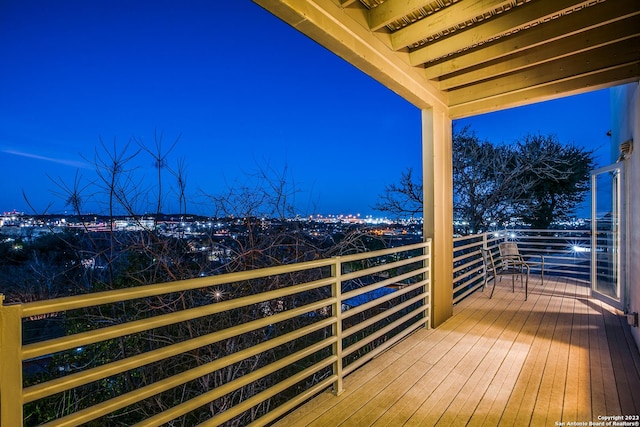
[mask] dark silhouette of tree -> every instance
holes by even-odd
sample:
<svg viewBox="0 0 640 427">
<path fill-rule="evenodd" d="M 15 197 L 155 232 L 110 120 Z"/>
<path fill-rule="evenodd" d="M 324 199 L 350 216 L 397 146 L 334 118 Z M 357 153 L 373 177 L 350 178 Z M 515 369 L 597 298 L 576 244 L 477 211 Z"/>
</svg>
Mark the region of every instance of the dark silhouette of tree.
<svg viewBox="0 0 640 427">
<path fill-rule="evenodd" d="M 306 232 L 301 222 L 290 220 L 296 190 L 285 173 L 262 167 L 245 182 L 231 186 L 225 194 L 208 196 L 217 215 L 227 217 L 234 228 L 228 236 L 217 237 L 213 231 L 188 240 L 178 231 L 145 226 L 137 212 L 147 192 L 131 164 L 141 154 L 150 154 L 158 173 L 158 197 L 153 201 L 158 215 L 166 195 L 160 192 L 161 170 L 167 168 L 175 180 L 181 216 L 186 213 L 186 168 L 182 161 L 174 170 L 167 165 L 167 156 L 156 137 L 155 149 L 130 150 L 130 144 L 108 147 L 101 141 L 95 155 L 97 179 L 86 184 L 78 176 L 70 186 L 56 180 L 59 195 L 75 212 L 80 223 L 94 217 L 83 212 L 84 201 L 90 198 L 106 201 L 108 233 L 93 233 L 88 228 L 67 238 L 52 234 L 55 251 L 45 259 L 41 255 L 32 259 L 16 253 L 13 268 L 30 267 L 34 274 L 13 275 L 22 278 L 16 286 L 24 291 L 11 294 L 8 303 L 88 292 L 126 288 L 280 265 L 371 250 L 373 237 L 357 231 L 346 232 L 338 238 L 334 235 L 314 236 Z M 314 316 L 303 316 L 265 328 L 257 329 L 174 356 L 164 361 L 150 364 L 25 405 L 25 425 L 35 425 L 52 420 L 182 373 L 323 319 L 331 313 L 319 313 Z M 25 378 L 27 386 L 179 343 L 326 298 L 331 294 L 327 286 L 315 290 L 128 335 L 53 355 L 44 372 Z M 222 299 L 228 300 L 326 278 L 330 271 L 326 268 L 229 283 L 216 287 L 173 292 L 169 285 L 164 295 L 60 313 L 55 320 L 62 332 L 68 335 L 203 306 Z M 249 357 L 112 414 L 94 425 L 130 425 L 226 384 L 294 352 L 299 348 L 326 338 L 331 329 L 324 328 L 295 342 Z M 174 425 L 195 425 L 293 375 L 327 354 L 310 356 L 278 373 L 250 383 L 180 418 Z M 248 425 L 288 396 L 277 395 L 231 421 L 227 425 Z M 123 212 L 139 225 L 135 231 L 122 231 L 115 228 L 116 212 Z M 57 252 L 66 252 L 65 265 L 74 275 L 53 263 Z M 224 255 L 220 261 L 212 262 L 206 256 L 215 249 Z M 314 381 L 320 381 L 331 374 L 330 368 L 316 374 Z M 38 289 L 25 288 L 26 283 L 38 283 Z M 83 262 L 91 259 L 93 267 L 84 269 Z M 56 277 L 55 287 L 45 274 Z M 192 243 L 208 251 L 194 250 Z M 0 279 L 13 280 L 0 272 Z M 35 272 L 42 277 L 35 282 Z"/>
<path fill-rule="evenodd" d="M 527 183 L 526 191 L 517 211 L 523 222 L 530 224 L 532 228 L 547 229 L 553 221 L 565 220 L 569 218 L 577 205 L 583 201 L 590 189 L 590 173 L 595 167 L 592 151 L 588 151 L 572 145 L 561 144 L 555 135 L 528 135 L 520 141 L 515 149 L 518 157 L 516 166 L 522 169 L 521 181 Z"/>
<path fill-rule="evenodd" d="M 553 221 L 567 219 L 589 191 L 589 174 L 594 165 L 592 152 L 572 145 L 561 144 L 555 136 L 528 136 L 512 145 L 496 145 L 486 141 L 481 141 L 475 133 L 466 127 L 458 131 L 454 128 L 453 141 L 453 202 L 454 218 L 464 223 L 464 234 L 477 233 L 504 226 L 515 221 L 528 224 L 535 228 L 548 228 Z M 400 217 L 413 216 L 422 211 L 422 187 L 419 177 L 414 179 L 412 169 L 402 173 L 399 183 L 386 186 L 375 209 Z"/>
<path fill-rule="evenodd" d="M 506 146 L 495 146 L 489 142 L 480 140 L 469 128 L 464 128 L 460 131 L 455 133 L 453 139 L 453 183 L 454 217 L 465 223 L 466 233 L 472 233 L 486 231 L 494 224 L 502 224 L 509 221 L 513 214 L 514 202 L 518 201 L 527 190 L 527 184 L 522 181 L 519 175 L 520 171 L 515 165 L 515 154 Z"/>
<path fill-rule="evenodd" d="M 399 184 L 392 183 L 386 186 L 382 195 L 379 196 L 380 200 L 375 204 L 374 209 L 401 218 L 411 218 L 422 214 L 423 204 L 423 186 L 420 179 L 414 179 L 412 167 L 401 173 Z"/>
<path fill-rule="evenodd" d="M 168 166 L 167 158 L 179 141 L 180 137 L 179 135 L 167 150 L 162 148 L 164 135 L 161 131 L 159 135 L 156 130 L 154 133 L 154 146 L 152 149 L 140 139 L 134 137 L 134 140 L 138 146 L 153 158 L 154 164 L 153 164 L 157 172 L 156 184 L 157 190 L 157 197 L 156 212 L 158 213 L 162 212 L 162 199 L 164 195 L 163 188 L 162 170 Z M 172 171 L 172 174 L 176 177 L 180 189 L 184 190 L 184 183 L 181 176 Z M 179 200 L 181 208 L 183 201 L 181 197 Z M 183 165 L 178 168 L 179 172 Z"/>
</svg>

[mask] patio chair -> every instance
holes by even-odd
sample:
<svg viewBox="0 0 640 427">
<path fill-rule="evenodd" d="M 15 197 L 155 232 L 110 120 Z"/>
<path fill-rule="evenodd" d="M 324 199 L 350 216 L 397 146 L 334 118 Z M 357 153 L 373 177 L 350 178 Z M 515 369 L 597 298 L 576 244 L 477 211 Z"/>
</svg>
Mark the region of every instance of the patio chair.
<svg viewBox="0 0 640 427">
<path fill-rule="evenodd" d="M 515 258 L 511 257 L 507 259 L 504 259 L 500 256 L 494 257 L 493 253 L 488 248 L 482 248 L 481 251 L 485 269 L 484 282 L 482 288 L 483 291 L 489 280 L 489 276 L 493 276 L 493 286 L 489 298 L 492 298 L 498 277 L 501 279 L 503 275 L 511 275 L 512 279 L 512 292 L 515 292 L 515 279 L 516 275 L 520 275 L 521 284 L 524 281 L 525 295 L 525 302 L 528 298 L 528 284 L 530 269 L 528 265 L 524 261 L 520 262 Z"/>
<path fill-rule="evenodd" d="M 544 255 L 524 255 L 520 254 L 517 243 L 513 242 L 503 242 L 498 245 L 501 258 L 508 262 L 511 260 L 518 263 L 525 263 L 530 267 L 528 268 L 536 267 L 540 269 L 541 279 L 541 284 L 544 285 Z"/>
</svg>

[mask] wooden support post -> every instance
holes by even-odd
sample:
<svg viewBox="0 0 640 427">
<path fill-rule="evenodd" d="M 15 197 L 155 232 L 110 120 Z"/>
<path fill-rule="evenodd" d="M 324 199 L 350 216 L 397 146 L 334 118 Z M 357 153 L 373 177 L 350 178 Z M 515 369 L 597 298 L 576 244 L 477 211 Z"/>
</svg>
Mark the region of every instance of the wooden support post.
<svg viewBox="0 0 640 427">
<path fill-rule="evenodd" d="M 333 387 L 333 393 L 337 396 L 343 392 L 343 381 L 342 328 L 342 323 L 341 290 L 342 286 L 341 275 L 341 264 L 340 257 L 336 257 L 335 262 L 332 267 L 332 276 L 336 279 L 332 286 L 332 297 L 336 297 L 336 302 L 332 308 L 332 312 L 335 322 L 332 328 L 333 335 L 338 339 L 333 345 L 333 354 L 338 358 L 334 364 L 334 373 L 338 376 Z"/>
<path fill-rule="evenodd" d="M 22 427 L 23 420 L 22 360 L 21 356 L 22 336 L 22 319 L 21 312 L 23 308 L 19 305 L 3 306 L 4 295 L 0 294 L 0 426 Z"/>
<path fill-rule="evenodd" d="M 422 110 L 423 180 L 423 187 L 424 239 L 432 238 L 432 309 L 432 326 L 436 327 L 453 315 L 453 201 L 452 174 L 452 122 L 444 110 L 433 108 Z"/>
</svg>

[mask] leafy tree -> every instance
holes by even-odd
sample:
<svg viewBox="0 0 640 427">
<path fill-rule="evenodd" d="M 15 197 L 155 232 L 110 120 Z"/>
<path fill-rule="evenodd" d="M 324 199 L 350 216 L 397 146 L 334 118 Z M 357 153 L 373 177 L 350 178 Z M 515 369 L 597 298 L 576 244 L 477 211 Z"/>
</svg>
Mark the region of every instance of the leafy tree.
<svg viewBox="0 0 640 427">
<path fill-rule="evenodd" d="M 527 182 L 527 190 L 518 209 L 518 213 L 524 222 L 530 224 L 533 228 L 546 229 L 555 221 L 568 219 L 577 205 L 583 201 L 590 188 L 590 172 L 595 167 L 592 151 L 588 151 L 572 145 L 562 145 L 554 135 L 529 135 L 519 142 L 515 148 L 519 162 L 522 168 L 522 182 Z"/>
<path fill-rule="evenodd" d="M 561 145 L 555 136 L 528 136 L 514 145 L 496 145 L 486 141 L 481 141 L 476 134 L 466 127 L 458 131 L 454 129 L 453 142 L 453 200 L 454 217 L 465 224 L 464 230 L 465 234 L 481 232 L 517 221 L 524 222 L 536 228 L 548 228 L 553 221 L 566 219 L 589 191 L 589 174 L 594 165 L 592 152 L 570 145 Z M 418 214 L 422 207 L 422 186 L 419 179 L 413 179 L 412 169 L 408 169 L 402 175 L 399 183 L 386 186 L 375 209 L 401 217 Z"/>
</svg>

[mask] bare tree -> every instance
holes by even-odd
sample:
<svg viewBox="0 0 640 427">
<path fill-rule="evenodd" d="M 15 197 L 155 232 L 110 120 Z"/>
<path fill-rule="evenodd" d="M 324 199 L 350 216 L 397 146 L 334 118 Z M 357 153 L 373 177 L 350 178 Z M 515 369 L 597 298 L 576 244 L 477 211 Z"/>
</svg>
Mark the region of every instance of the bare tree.
<svg viewBox="0 0 640 427">
<path fill-rule="evenodd" d="M 227 222 L 234 229 L 228 236 L 218 237 L 212 232 L 190 240 L 181 235 L 155 227 L 123 232 L 113 226 L 118 211 L 134 216 L 145 189 L 131 162 L 142 152 L 151 153 L 158 171 L 166 167 L 167 153 L 147 149 L 130 150 L 130 143 L 121 148 L 114 143 L 112 148 L 102 142 L 95 155 L 98 179 L 90 184 L 57 185 L 60 191 L 83 219 L 83 191 L 93 197 L 103 196 L 108 202 L 109 233 L 85 233 L 79 242 L 69 240 L 65 250 L 77 255 L 80 260 L 90 254 L 103 260 L 105 269 L 96 269 L 90 278 L 88 290 L 93 291 L 167 282 L 225 272 L 240 271 L 362 251 L 369 247 L 366 233 L 348 232 L 338 238 L 331 236 L 316 237 L 306 232 L 301 222 L 292 219 L 296 188 L 289 181 L 286 168 L 282 173 L 271 168 L 261 168 L 240 185 L 230 186 L 225 194 L 208 196 L 218 215 L 234 219 Z M 181 354 L 164 361 L 143 366 L 102 381 L 89 384 L 25 406 L 29 425 L 42 423 L 181 373 L 322 319 L 329 313 L 319 313 L 315 316 L 301 316 L 291 321 L 252 331 Z M 55 355 L 50 364 L 49 377 L 57 377 L 118 360 L 235 326 L 239 323 L 267 316 L 329 297 L 330 289 L 326 287 L 317 290 L 125 336 Z M 66 312 L 62 321 L 67 333 L 86 332 L 103 327 L 202 306 L 223 299 L 233 299 L 323 278 L 329 272 L 324 270 L 282 274 L 255 280 L 246 280 L 217 287 L 167 293 L 161 296 Z M 111 425 L 130 425 L 223 385 L 295 351 L 297 343 L 289 343 L 286 347 L 263 352 L 160 394 L 109 416 L 103 423 Z M 251 383 L 175 421 L 173 425 L 195 425 L 305 368 L 313 360 L 304 359 L 279 373 Z M 186 214 L 186 167 L 180 162 L 176 169 L 170 171 L 177 183 L 180 211 Z M 231 421 L 227 425 L 245 425 L 258 418 L 277 402 L 275 397 Z M 304 337 L 307 343 L 325 339 L 330 330 L 326 328 Z M 220 262 L 212 263 L 205 255 L 217 248 L 226 254 Z M 167 196 L 158 190 L 158 211 Z M 314 381 L 320 381 L 331 373 L 327 370 L 317 374 Z M 192 250 L 192 243 L 209 249 L 204 253 Z M 27 385 L 37 384 L 40 378 L 27 378 Z M 78 278 L 68 277 L 69 284 Z M 158 174 L 157 189 L 162 179 Z"/>
<path fill-rule="evenodd" d="M 157 191 L 157 202 L 155 212 L 160 214 L 162 211 L 162 199 L 164 195 L 163 190 L 162 170 L 167 167 L 167 158 L 179 141 L 180 135 L 176 138 L 169 148 L 165 150 L 162 146 L 164 135 L 162 131 L 158 136 L 158 131 L 154 131 L 154 147 L 150 147 L 143 143 L 141 139 L 133 138 L 140 148 L 152 156 L 157 173 L 157 179 L 156 183 Z"/>
<path fill-rule="evenodd" d="M 386 186 L 383 193 L 379 198 L 380 200 L 375 204 L 374 209 L 398 217 L 407 217 L 411 218 L 422 214 L 423 206 L 423 186 L 419 177 L 414 180 L 412 168 L 408 168 L 407 170 L 403 171 L 398 184 L 393 183 Z"/>
<path fill-rule="evenodd" d="M 467 233 L 473 233 L 485 231 L 493 227 L 508 223 L 515 214 L 516 207 L 527 193 L 530 183 L 522 178 L 522 170 L 530 166 L 522 163 L 515 152 L 507 146 L 495 146 L 489 142 L 480 140 L 475 134 L 465 128 L 455 134 L 453 140 L 453 177 L 454 199 L 454 215 L 457 219 L 466 224 L 464 228 Z"/>
<path fill-rule="evenodd" d="M 179 159 L 177 163 L 176 169 L 168 168 L 169 171 L 174 178 L 176 182 L 178 200 L 179 212 L 183 215 L 187 213 L 187 197 L 186 193 L 187 183 L 186 179 L 187 177 L 187 167 L 184 159 Z"/>
</svg>

